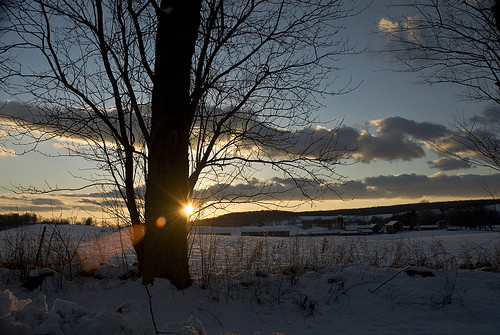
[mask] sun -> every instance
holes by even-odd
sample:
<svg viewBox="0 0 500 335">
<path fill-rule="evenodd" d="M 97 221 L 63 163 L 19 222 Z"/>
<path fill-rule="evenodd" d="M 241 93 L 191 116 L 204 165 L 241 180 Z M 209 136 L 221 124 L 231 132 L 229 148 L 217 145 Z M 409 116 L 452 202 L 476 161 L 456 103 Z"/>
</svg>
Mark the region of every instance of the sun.
<svg viewBox="0 0 500 335">
<path fill-rule="evenodd" d="M 195 209 L 193 205 L 189 203 L 190 204 L 185 205 L 184 208 L 184 214 L 189 217 L 190 216 L 194 213 Z"/>
</svg>

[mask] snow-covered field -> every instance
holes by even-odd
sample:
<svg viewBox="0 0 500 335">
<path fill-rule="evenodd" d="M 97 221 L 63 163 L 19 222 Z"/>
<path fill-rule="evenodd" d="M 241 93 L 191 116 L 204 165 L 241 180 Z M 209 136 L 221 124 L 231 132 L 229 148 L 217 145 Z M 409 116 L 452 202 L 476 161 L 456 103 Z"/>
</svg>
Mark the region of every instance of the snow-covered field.
<svg viewBox="0 0 500 335">
<path fill-rule="evenodd" d="M 58 228 L 60 237 L 71 238 L 74 244 L 89 255 L 94 252 L 104 264 L 90 278 L 75 274 L 69 279 L 58 274 L 45 277 L 41 285 L 32 291 L 22 287 L 17 270 L 0 269 L 0 334 L 155 334 L 154 326 L 162 334 L 270 334 L 274 332 L 289 334 L 497 334 L 500 329 L 500 274 L 491 266 L 473 270 L 461 270 L 469 264 L 477 266 L 481 260 L 485 265 L 497 262 L 500 255 L 500 233 L 496 231 L 431 231 L 404 233 L 392 235 L 269 238 L 232 236 L 193 236 L 190 268 L 197 279 L 191 288 L 178 292 L 165 280 L 158 279 L 146 289 L 139 278 L 120 279 L 121 275 L 132 268 L 133 254 L 130 250 L 115 252 L 116 246 L 130 247 L 125 238 L 100 228 L 63 226 Z M 3 263 L 15 239 L 27 243 L 29 237 L 33 237 L 35 253 L 40 239 L 40 225 L 22 233 L 14 230 L 0 232 L 0 255 Z M 46 238 L 58 236 L 47 229 Z"/>
</svg>

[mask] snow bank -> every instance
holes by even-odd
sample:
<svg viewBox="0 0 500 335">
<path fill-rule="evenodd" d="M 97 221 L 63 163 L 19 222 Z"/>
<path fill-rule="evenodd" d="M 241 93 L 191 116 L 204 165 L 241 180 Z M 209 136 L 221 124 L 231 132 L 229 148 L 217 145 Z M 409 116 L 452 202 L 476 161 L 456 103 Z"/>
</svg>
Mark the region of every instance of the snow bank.
<svg viewBox="0 0 500 335">
<path fill-rule="evenodd" d="M 75 280 L 61 283 L 58 275 L 42 277 L 43 282 L 32 291 L 24 288 L 16 271 L 0 267 L 0 281 L 2 285 L 0 293 L 0 334 L 155 334 L 150 309 L 154 312 L 158 332 L 179 335 L 238 334 L 242 335 L 269 334 L 301 335 L 358 334 L 384 335 L 415 334 L 497 334 L 500 327 L 498 312 L 500 305 L 500 275 L 496 267 L 473 271 L 459 270 L 455 263 L 446 264 L 442 269 L 410 266 L 403 262 L 401 268 L 387 268 L 356 264 L 345 264 L 330 266 L 285 266 L 279 271 L 266 271 L 266 267 L 232 272 L 213 272 L 210 276 L 194 282 L 193 286 L 183 291 L 178 291 L 167 280 L 157 279 L 146 291 L 140 278 L 123 279 L 117 265 L 107 264 L 97 269 L 92 277 L 79 277 Z M 465 250 L 468 256 L 476 253 L 485 255 L 490 259 L 497 259 L 500 236 L 499 232 L 452 232 L 430 231 L 390 235 L 374 235 L 365 237 L 289 238 L 270 238 L 223 236 L 217 238 L 216 250 L 223 250 L 214 261 L 230 263 L 230 256 L 242 257 L 237 252 L 252 254 L 254 250 L 272 253 L 272 257 L 279 258 L 281 252 L 293 251 L 293 246 L 305 249 L 295 256 L 307 255 L 308 250 L 318 250 L 324 244 L 332 247 L 329 257 L 352 249 L 362 256 L 380 252 L 392 254 L 395 245 L 412 252 L 425 251 L 427 255 L 441 252 L 459 259 Z M 192 250 L 193 263 L 200 260 L 200 248 Z M 262 240 L 269 244 L 260 249 L 256 247 Z M 47 270 L 37 270 L 33 275 L 42 274 Z"/>
<path fill-rule="evenodd" d="M 19 300 L 9 289 L 0 292 L 0 334 L 69 334 L 82 335 L 91 334 L 100 335 L 121 334 L 132 335 L 151 334 L 152 330 L 148 323 L 143 319 L 141 309 L 135 302 L 128 302 L 119 306 L 115 312 L 104 310 L 96 314 L 86 310 L 81 306 L 73 302 L 60 299 L 56 299 L 51 310 L 48 309 L 45 294 L 40 294 L 34 299 Z M 176 335 L 208 335 L 199 320 L 192 316 L 183 322 L 167 324 L 168 333 Z"/>
<path fill-rule="evenodd" d="M 49 311 L 45 294 L 40 294 L 34 299 L 18 300 L 9 289 L 0 292 L 0 333 L 5 334 L 101 334 L 120 334 L 137 335 L 150 333 L 149 324 L 143 320 L 139 306 L 132 302 L 125 303 L 118 307 L 117 311 L 113 312 L 105 310 L 95 314 L 72 302 L 60 299 L 54 301 L 53 306 Z"/>
</svg>

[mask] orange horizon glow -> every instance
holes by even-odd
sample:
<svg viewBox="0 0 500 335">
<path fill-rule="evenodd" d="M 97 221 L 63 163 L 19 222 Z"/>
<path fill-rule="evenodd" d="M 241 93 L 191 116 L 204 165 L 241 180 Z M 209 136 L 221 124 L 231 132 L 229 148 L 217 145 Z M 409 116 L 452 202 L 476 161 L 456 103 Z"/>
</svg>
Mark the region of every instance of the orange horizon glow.
<svg viewBox="0 0 500 335">
<path fill-rule="evenodd" d="M 272 203 L 264 204 L 246 203 L 248 204 L 239 203 L 232 206 L 220 208 L 215 207 L 201 212 L 199 208 L 191 203 L 186 205 L 181 205 L 178 214 L 191 218 L 196 213 L 196 219 L 203 219 L 217 217 L 225 214 L 241 212 L 267 210 L 282 210 L 295 212 L 335 210 L 363 208 L 425 202 L 453 201 L 486 199 L 486 196 L 482 197 L 448 196 L 430 197 L 413 198 L 369 199 L 358 199 L 346 200 L 330 199 L 313 202 L 290 201 L 285 203 Z M 64 218 L 71 218 L 70 222 L 77 222 L 90 216 L 93 218 L 96 225 L 115 225 L 120 226 L 124 224 L 123 222 L 114 223 L 116 219 L 103 213 L 101 209 L 97 208 L 93 211 L 87 209 L 75 213 L 74 207 L 67 210 L 61 209 L 57 211 L 58 216 Z M 40 216 L 40 220 L 46 219 L 50 219 L 50 216 L 43 216 L 44 212 L 40 212 L 24 209 L 21 204 L 15 203 L 12 207 L 22 207 L 18 212 L 35 213 Z M 159 227 L 165 225 L 166 221 L 163 218 L 156 222 Z M 0 214 L 7 214 L 12 213 L 12 209 L 8 211 L 0 211 Z"/>
</svg>

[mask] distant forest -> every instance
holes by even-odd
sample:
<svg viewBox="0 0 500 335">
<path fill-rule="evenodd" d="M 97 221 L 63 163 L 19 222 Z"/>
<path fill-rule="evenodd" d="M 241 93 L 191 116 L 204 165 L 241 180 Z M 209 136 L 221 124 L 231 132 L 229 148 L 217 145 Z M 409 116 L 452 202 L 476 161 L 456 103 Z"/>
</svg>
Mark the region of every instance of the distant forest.
<svg viewBox="0 0 500 335">
<path fill-rule="evenodd" d="M 41 216 L 34 213 L 26 213 L 22 214 L 16 213 L 10 213 L 8 214 L 0 214 L 0 230 L 23 225 L 29 225 L 41 223 L 50 224 L 78 224 L 93 225 L 94 221 L 91 217 L 85 218 L 78 221 L 67 219 L 60 218 L 58 219 L 43 219 L 42 221 Z"/>
<path fill-rule="evenodd" d="M 433 225 L 440 221 L 446 221 L 448 225 L 467 227 L 491 226 L 500 224 L 500 216 L 495 205 L 500 205 L 500 199 L 451 201 L 443 202 L 427 202 L 388 206 L 383 206 L 364 208 L 317 211 L 291 212 L 285 211 L 263 211 L 232 213 L 213 218 L 196 221 L 199 226 L 217 226 L 222 227 L 231 226 L 264 225 L 281 221 L 294 221 L 300 217 L 307 216 L 314 216 L 317 222 L 332 220 L 326 217 L 332 217 L 342 216 L 347 224 L 386 223 L 393 220 L 398 220 L 409 226 L 420 225 Z"/>
</svg>

